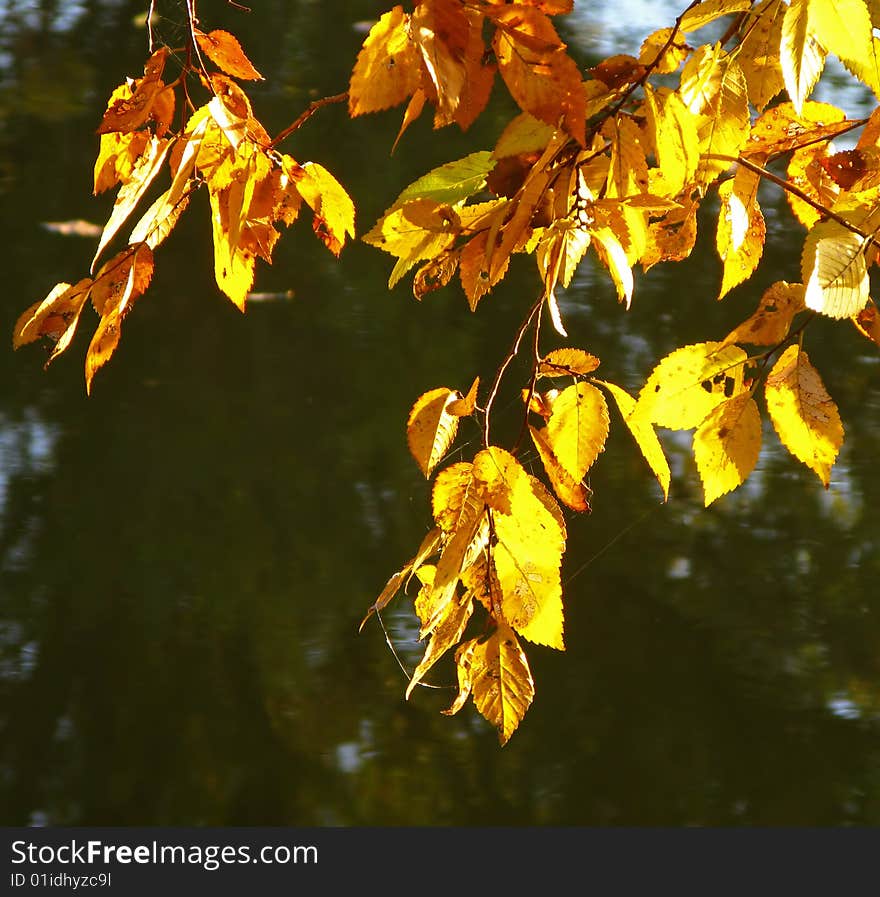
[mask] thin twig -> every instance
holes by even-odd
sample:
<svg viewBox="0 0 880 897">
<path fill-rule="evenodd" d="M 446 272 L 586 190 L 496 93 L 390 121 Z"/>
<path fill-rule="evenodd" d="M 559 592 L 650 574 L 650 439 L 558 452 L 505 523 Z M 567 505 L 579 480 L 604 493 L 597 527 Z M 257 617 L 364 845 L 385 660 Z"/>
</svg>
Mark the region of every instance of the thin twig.
<svg viewBox="0 0 880 897">
<path fill-rule="evenodd" d="M 269 150 L 274 148 L 304 124 L 318 109 L 331 104 L 346 102 L 349 96 L 348 92 L 344 92 L 339 94 L 313 101 L 309 105 L 304 111 L 293 123 L 278 134 L 270 143 Z"/>
<path fill-rule="evenodd" d="M 490 426 L 491 412 L 503 375 L 518 352 L 522 339 L 535 316 L 542 307 L 545 299 L 543 291 L 540 296 L 531 307 L 527 316 L 518 330 L 512 346 L 497 372 L 495 377 L 486 402 L 484 416 L 484 430 L 483 435 L 484 445 L 487 449 L 490 444 Z"/>
</svg>

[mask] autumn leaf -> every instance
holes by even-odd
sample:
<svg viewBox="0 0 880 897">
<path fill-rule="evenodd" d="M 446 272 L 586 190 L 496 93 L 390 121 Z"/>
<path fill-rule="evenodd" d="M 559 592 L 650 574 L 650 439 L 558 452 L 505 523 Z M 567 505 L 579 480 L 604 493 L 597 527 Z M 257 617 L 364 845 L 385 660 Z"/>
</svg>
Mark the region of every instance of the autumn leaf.
<svg viewBox="0 0 880 897">
<path fill-rule="evenodd" d="M 339 256 L 347 237 L 355 237 L 355 206 L 346 191 L 331 173 L 318 163 L 306 162 L 301 169 L 302 175 L 296 184 L 297 189 L 314 213 L 313 231 L 334 255 Z"/>
<path fill-rule="evenodd" d="M 195 37 L 201 51 L 219 68 L 228 75 L 245 80 L 264 80 L 263 76 L 258 72 L 245 54 L 237 38 L 228 32 L 221 30 L 214 30 L 206 34 L 196 29 Z"/>
<path fill-rule="evenodd" d="M 743 393 L 721 403 L 710 412 L 695 431 L 693 445 L 696 464 L 703 485 L 706 508 L 718 498 L 742 484 L 753 470 L 759 455 L 761 443 L 761 422 L 758 407 L 749 393 Z"/>
<path fill-rule="evenodd" d="M 719 185 L 718 193 L 721 200 L 716 237 L 716 246 L 723 265 L 722 282 L 718 299 L 722 298 L 733 288 L 751 277 L 759 263 L 763 252 L 766 233 L 766 225 L 757 200 L 757 192 L 761 177 L 748 169 L 740 168 L 734 178 Z"/>
<path fill-rule="evenodd" d="M 800 112 L 805 101 L 811 93 L 824 69 L 827 51 L 817 37 L 814 24 L 810 20 L 812 0 L 792 0 L 784 15 L 780 51 L 781 65 L 786 88 L 796 111 Z"/>
<path fill-rule="evenodd" d="M 577 481 L 566 471 L 553 451 L 547 439 L 545 428 L 540 429 L 529 425 L 529 431 L 547 476 L 555 494 L 566 506 L 577 512 L 585 512 L 590 510 L 589 497 L 591 490 L 581 482 Z"/>
<path fill-rule="evenodd" d="M 833 318 L 846 318 L 855 316 L 868 303 L 870 286 L 865 255 L 867 240 L 835 220 L 826 220 L 815 224 L 806 238 L 801 261 L 802 278 L 805 285 L 805 303 L 807 307 Z"/>
<path fill-rule="evenodd" d="M 55 341 L 55 345 L 46 365 L 65 350 L 73 339 L 83 307 L 88 299 L 93 282 L 91 278 L 84 278 L 75 285 L 64 283 L 57 284 L 43 300 L 32 305 L 20 315 L 13 328 L 13 348 L 17 349 L 44 336 Z"/>
<path fill-rule="evenodd" d="M 349 112 L 352 117 L 383 110 L 398 105 L 416 92 L 420 84 L 420 69 L 419 54 L 415 44 L 411 41 L 407 29 L 409 17 L 399 5 L 381 16 L 371 29 L 359 53 L 350 79 L 349 96 Z"/>
<path fill-rule="evenodd" d="M 563 468 L 575 482 L 580 482 L 604 448 L 609 429 L 609 421 L 607 405 L 601 392 L 589 383 L 579 382 L 562 391 L 555 400 L 546 430 L 547 442 Z"/>
<path fill-rule="evenodd" d="M 662 169 L 671 196 L 676 196 L 694 178 L 699 162 L 699 140 L 696 121 L 678 94 L 666 87 L 655 91 L 646 83 L 645 88 L 645 107 L 648 128 L 651 135 L 658 166 Z"/>
<path fill-rule="evenodd" d="M 459 692 L 451 707 L 443 713 L 450 715 L 458 712 L 469 696 L 473 696 L 476 709 L 497 729 L 500 743 L 505 745 L 519 725 L 534 698 L 534 683 L 525 655 L 510 627 L 502 623 L 486 640 L 474 639 L 462 644 L 456 652 Z"/>
<path fill-rule="evenodd" d="M 830 472 L 843 441 L 843 428 L 837 407 L 827 392 L 818 373 L 800 346 L 792 344 L 779 358 L 767 378 L 765 386 L 765 395 L 771 419 L 780 439 L 792 455 L 815 472 L 827 489 L 830 484 Z"/>
<path fill-rule="evenodd" d="M 785 85 L 780 55 L 784 17 L 788 7 L 784 0 L 762 0 L 751 11 L 742 28 L 742 37 L 738 57 L 747 85 L 749 99 L 757 110 L 761 111 L 781 92 Z"/>
<path fill-rule="evenodd" d="M 561 348 L 549 352 L 539 363 L 537 373 L 538 377 L 558 377 L 568 375 L 585 375 L 593 372 L 599 366 L 600 362 L 598 358 L 583 350 L 572 348 Z"/>
<path fill-rule="evenodd" d="M 443 458 L 454 440 L 458 427 L 459 418 L 447 410 L 452 403 L 461 399 L 460 393 L 443 387 L 425 392 L 412 407 L 407 422 L 407 440 L 410 451 L 426 478 Z"/>
<path fill-rule="evenodd" d="M 671 474 L 668 461 L 653 426 L 650 422 L 636 414 L 636 400 L 623 389 L 615 384 L 605 381 L 595 381 L 611 393 L 624 420 L 643 456 L 657 479 L 663 493 L 664 503 L 668 498 Z"/>
<path fill-rule="evenodd" d="M 748 355 L 737 346 L 723 345 L 717 342 L 705 342 L 689 345 L 675 350 L 658 363 L 641 389 L 633 415 L 669 429 L 689 429 L 698 426 L 715 407 L 743 391 L 743 369 Z"/>
<path fill-rule="evenodd" d="M 745 343 L 755 345 L 776 345 L 782 342 L 788 334 L 791 323 L 795 315 L 804 308 L 804 284 L 790 284 L 785 281 L 777 281 L 765 290 L 760 300 L 758 308 L 753 314 L 729 333 L 722 342 L 723 346 L 735 343 Z"/>
</svg>

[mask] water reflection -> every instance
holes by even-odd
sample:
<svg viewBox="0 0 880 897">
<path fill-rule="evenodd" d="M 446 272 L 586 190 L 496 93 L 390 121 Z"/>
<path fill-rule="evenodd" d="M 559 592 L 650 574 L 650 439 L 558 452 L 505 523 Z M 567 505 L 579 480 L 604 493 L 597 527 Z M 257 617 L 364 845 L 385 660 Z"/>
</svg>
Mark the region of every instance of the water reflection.
<svg viewBox="0 0 880 897">
<path fill-rule="evenodd" d="M 750 485 L 704 511 L 687 434 L 662 434 L 674 469 L 673 497 L 666 507 L 629 436 L 618 424 L 592 477 L 594 513 L 572 521 L 565 562 L 568 652 L 530 651 L 538 699 L 505 750 L 472 709 L 444 718 L 452 691 L 422 689 L 404 703 L 405 680 L 378 624 L 356 633 L 366 606 L 426 531 L 428 487 L 407 455 L 401 426 L 415 395 L 439 384 L 461 387 L 494 369 L 538 283 L 531 265 L 520 258 L 504 286 L 472 316 L 456 288 L 414 303 L 405 284 L 387 293 L 388 259 L 360 244 L 333 261 L 300 222 L 280 244 L 274 266 L 260 270 L 255 290 L 294 297 L 255 304 L 244 318 L 212 288 L 205 208 L 194 204 L 191 219 L 160 252 L 155 285 L 127 321 L 122 349 L 85 400 L 81 369 L 88 333 L 45 373 L 38 349 L 0 356 L 0 726 L 0 800 L 6 821 L 57 824 L 876 824 L 880 818 L 880 628 L 877 538 L 869 510 L 879 505 L 877 351 L 853 331 L 827 325 L 808 347 L 843 415 L 848 442 L 828 493 L 781 448 L 770 427 Z M 47 231 L 41 221 L 100 220 L 106 206 L 88 194 L 95 125 L 109 88 L 142 65 L 144 34 L 132 24 L 138 3 L 86 3 L 65 24 L 58 18 L 71 4 L 42 4 L 55 45 L 90 65 L 89 91 L 76 87 L 47 139 L 46 109 L 35 92 L 3 105 L 3 150 L 16 166 L 0 214 L 7 278 L 1 325 L 7 334 L 22 307 L 88 265 L 90 241 Z M 776 224 L 770 198 L 764 207 L 775 241 L 755 282 L 717 305 L 718 267 L 707 226 L 693 259 L 640 277 L 632 310 L 624 313 L 606 282 L 585 265 L 563 302 L 572 340 L 601 356 L 604 376 L 634 390 L 660 356 L 686 341 L 721 337 L 752 310 L 760 289 L 781 276 L 796 280 L 796 234 Z M 224 6 L 216 26 L 234 29 L 262 70 L 280 75 L 257 91 L 260 112 L 280 129 L 314 96 L 339 91 L 362 34 L 339 26 L 375 16 L 374 3 L 278 3 L 242 15 Z M 314 118 L 289 148 L 298 158 L 320 158 L 359 198 L 358 227 L 363 232 L 405 183 L 455 152 L 491 146 L 509 110 L 499 93 L 492 111 L 469 136 L 438 135 L 419 122 L 388 163 L 400 110 L 351 123 L 335 107 Z M 37 59 L 32 42 L 11 38 L 40 32 L 45 18 L 30 13 L 6 34 L 7 85 Z M 382 618 L 401 660 L 411 668 L 417 656 L 414 617 L 400 598 Z M 519 427 L 516 402 L 499 411 L 498 427 Z M 454 681 L 448 662 L 431 679 L 441 687 Z M 586 28 L 573 19 L 567 38 Z"/>
</svg>

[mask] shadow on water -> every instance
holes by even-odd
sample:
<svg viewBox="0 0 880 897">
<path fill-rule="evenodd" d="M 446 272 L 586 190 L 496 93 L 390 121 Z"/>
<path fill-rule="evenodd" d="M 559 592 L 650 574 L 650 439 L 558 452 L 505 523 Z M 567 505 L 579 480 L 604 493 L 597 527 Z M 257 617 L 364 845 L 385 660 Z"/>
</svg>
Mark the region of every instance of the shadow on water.
<svg viewBox="0 0 880 897">
<path fill-rule="evenodd" d="M 273 267 L 258 270 L 256 289 L 294 297 L 253 305 L 243 317 L 213 288 L 206 205 L 197 203 L 158 256 L 155 283 L 127 321 L 121 348 L 86 400 L 81 369 L 88 332 L 45 373 L 39 348 L 0 354 L 0 799 L 9 824 L 319 824 L 847 825 L 880 823 L 880 555 L 870 511 L 880 501 L 878 357 L 868 344 L 841 326 L 818 329 L 809 350 L 841 409 L 848 437 L 829 492 L 784 452 L 768 427 L 758 468 L 747 486 L 704 511 L 688 442 L 663 433 L 675 474 L 667 506 L 619 421 L 592 475 L 594 513 L 568 522 L 565 653 L 530 649 L 538 697 L 506 748 L 470 706 L 451 719 L 440 714 L 454 692 L 422 689 L 404 703 L 405 680 L 377 625 L 356 627 L 389 574 L 409 556 L 428 526 L 428 488 L 406 452 L 402 423 L 415 396 L 439 384 L 461 388 L 494 370 L 538 284 L 525 259 L 473 316 L 456 287 L 414 303 L 407 282 L 387 292 L 388 258 L 358 243 L 333 260 L 300 222 L 280 242 Z M 0 321 L 7 335 L 22 308 L 87 267 L 95 241 L 51 232 L 42 221 L 103 220 L 113 198 L 90 196 L 95 123 L 112 86 L 141 67 L 146 36 L 133 23 L 142 3 L 85 2 L 0 5 L 6 28 L 0 49 L 0 222 L 6 285 Z M 657 359 L 683 342 L 720 338 L 751 310 L 761 289 L 776 278 L 796 279 L 797 242 L 778 199 L 765 204 L 772 240 L 754 284 L 715 304 L 718 272 L 708 228 L 693 259 L 640 277 L 632 310 L 624 315 L 604 279 L 586 264 L 563 300 L 572 340 L 601 356 L 605 377 L 635 390 Z M 341 90 L 374 3 L 273 2 L 244 16 L 223 3 L 211 25 L 230 27 L 269 79 L 254 90 L 255 104 L 273 131 L 286 126 L 312 98 Z M 322 110 L 286 149 L 299 159 L 319 159 L 351 189 L 362 233 L 404 185 L 435 164 L 492 144 L 510 110 L 496 87 L 496 103 L 470 135 L 436 133 L 420 121 L 388 160 L 401 110 L 349 122 L 340 106 Z M 411 610 L 400 598 L 384 616 L 391 638 L 410 668 L 418 654 Z M 561 25 L 568 40 L 587 33 L 575 19 Z M 443 663 L 432 681 L 452 683 L 451 663 Z M 513 402 L 499 411 L 499 426 L 517 418 Z"/>
</svg>

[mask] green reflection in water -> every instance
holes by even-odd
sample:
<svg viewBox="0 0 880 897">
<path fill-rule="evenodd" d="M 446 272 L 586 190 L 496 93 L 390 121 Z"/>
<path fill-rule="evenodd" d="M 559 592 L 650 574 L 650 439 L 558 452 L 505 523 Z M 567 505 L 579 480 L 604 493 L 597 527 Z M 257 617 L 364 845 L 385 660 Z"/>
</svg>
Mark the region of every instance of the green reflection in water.
<svg viewBox="0 0 880 897">
<path fill-rule="evenodd" d="M 389 259 L 358 243 L 334 261 L 299 222 L 279 245 L 274 266 L 258 270 L 258 291 L 295 291 L 292 301 L 255 304 L 243 318 L 212 286 L 206 203 L 199 201 L 160 253 L 153 287 L 126 322 L 121 350 L 85 400 L 81 369 L 88 333 L 45 374 L 39 349 L 0 354 L 0 773 L 4 821 L 82 824 L 877 824 L 880 819 L 880 626 L 877 537 L 870 514 L 880 501 L 878 355 L 845 328 L 827 326 L 808 336 L 809 351 L 841 408 L 848 440 L 829 492 L 783 452 L 769 428 L 759 466 L 747 487 L 704 512 L 688 444 L 663 433 L 674 467 L 673 497 L 667 507 L 619 421 L 592 476 L 594 512 L 569 522 L 566 654 L 532 648 L 537 700 L 505 749 L 470 707 L 451 719 L 439 715 L 453 692 L 420 690 L 405 704 L 404 679 L 375 624 L 356 634 L 364 610 L 428 527 L 428 488 L 406 452 L 402 423 L 415 396 L 436 385 L 463 387 L 494 370 L 538 284 L 529 262 L 520 259 L 505 284 L 472 315 L 456 287 L 414 303 L 406 283 L 388 293 Z M 144 37 L 131 23 L 141 4 L 87 4 L 69 31 L 55 27 L 52 40 L 82 79 L 49 108 L 24 89 L 3 107 L 2 155 L 11 172 L 0 213 L 6 282 L 0 323 L 8 334 L 20 309 L 87 267 L 93 243 L 45 231 L 44 220 L 103 219 L 112 200 L 89 196 L 95 125 L 109 89 L 142 64 Z M 572 340 L 602 357 L 602 375 L 635 389 L 659 357 L 682 342 L 720 337 L 751 310 L 761 287 L 781 276 L 796 279 L 797 240 L 777 200 L 764 205 L 773 241 L 756 283 L 715 304 L 718 271 L 708 228 L 693 259 L 640 277 L 632 312 L 623 313 L 605 280 L 586 266 L 563 302 Z M 254 104 L 274 129 L 288 125 L 313 96 L 338 92 L 363 34 L 344 26 L 375 16 L 375 4 L 275 2 L 242 16 L 223 3 L 211 25 L 233 28 L 270 82 L 258 87 Z M 492 111 L 466 136 L 417 123 L 389 162 L 401 110 L 348 123 L 341 108 L 324 109 L 286 148 L 299 159 L 318 159 L 338 175 L 358 200 L 361 233 L 405 184 L 434 164 L 491 145 L 511 108 L 498 91 Z M 2 47 L 13 56 L 4 97 L 38 61 L 33 21 Z M 412 615 L 400 598 L 385 615 L 390 634 L 406 662 L 417 656 Z M 518 428 L 516 402 L 499 411 L 499 427 Z M 453 682 L 449 662 L 432 679 Z"/>
</svg>

